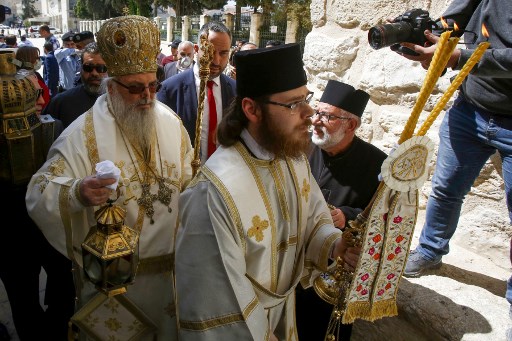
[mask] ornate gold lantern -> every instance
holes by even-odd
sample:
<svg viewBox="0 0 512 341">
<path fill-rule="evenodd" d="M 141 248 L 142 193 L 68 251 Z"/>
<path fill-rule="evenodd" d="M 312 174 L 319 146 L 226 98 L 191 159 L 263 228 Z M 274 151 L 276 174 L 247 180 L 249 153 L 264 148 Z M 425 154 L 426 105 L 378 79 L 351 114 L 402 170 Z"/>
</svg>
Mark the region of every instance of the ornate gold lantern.
<svg viewBox="0 0 512 341">
<path fill-rule="evenodd" d="M 0 50 L 0 181 L 17 185 L 28 183 L 35 171 L 44 163 L 46 156 L 43 143 L 44 135 L 42 124 L 36 113 L 35 105 L 37 93 L 30 79 L 16 75 L 16 67 L 13 63 L 15 55 L 12 49 Z"/>
<path fill-rule="evenodd" d="M 86 237 L 82 245 L 83 266 L 86 277 L 101 291 L 110 296 L 126 292 L 126 286 L 134 282 L 138 260 L 138 245 L 139 233 L 124 224 L 124 219 L 126 214 L 125 210 L 109 201 L 108 204 L 102 207 L 95 212 L 95 216 L 97 221 L 97 225 L 92 227 Z"/>
</svg>

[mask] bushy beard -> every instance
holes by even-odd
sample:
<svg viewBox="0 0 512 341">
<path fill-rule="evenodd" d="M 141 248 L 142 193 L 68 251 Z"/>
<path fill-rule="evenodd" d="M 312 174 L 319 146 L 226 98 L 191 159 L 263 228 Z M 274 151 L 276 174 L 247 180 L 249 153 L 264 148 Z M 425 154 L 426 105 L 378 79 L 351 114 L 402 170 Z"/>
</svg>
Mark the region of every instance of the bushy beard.
<svg viewBox="0 0 512 341">
<path fill-rule="evenodd" d="M 319 129 L 323 132 L 323 136 L 321 137 L 312 133 L 311 139 L 314 144 L 322 149 L 330 148 L 336 145 L 344 138 L 345 134 L 345 130 L 341 128 L 332 134 L 329 134 L 325 126 L 320 127 L 316 127 L 313 129 Z"/>
<path fill-rule="evenodd" d="M 282 130 L 282 122 L 276 121 L 268 111 L 266 107 L 262 107 L 262 119 L 258 134 L 260 137 L 260 145 L 273 154 L 278 158 L 283 158 L 288 157 L 294 159 L 298 159 L 308 151 L 310 143 L 309 133 L 308 133 L 307 128 L 310 124 L 310 120 L 304 120 L 303 124 L 296 127 L 294 132 L 290 134 Z M 297 130 L 301 130 L 300 134 Z"/>
<path fill-rule="evenodd" d="M 133 104 L 127 104 L 121 95 L 115 92 L 108 94 L 115 118 L 126 138 L 135 147 L 142 151 L 144 156 L 148 156 L 151 148 L 150 147 L 156 132 L 155 127 L 155 119 L 156 115 L 154 109 L 155 101 L 149 98 L 143 99 Z M 147 104 L 151 104 L 151 107 L 146 109 L 137 108 L 137 104 Z"/>
</svg>

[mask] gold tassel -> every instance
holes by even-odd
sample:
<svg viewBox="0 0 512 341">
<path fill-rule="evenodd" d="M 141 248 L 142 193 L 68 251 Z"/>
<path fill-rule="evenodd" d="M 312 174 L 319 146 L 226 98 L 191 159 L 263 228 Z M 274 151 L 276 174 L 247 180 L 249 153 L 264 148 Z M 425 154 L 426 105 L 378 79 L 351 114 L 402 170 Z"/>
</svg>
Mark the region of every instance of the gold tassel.
<svg viewBox="0 0 512 341">
<path fill-rule="evenodd" d="M 368 320 L 372 322 L 383 317 L 390 317 L 398 315 L 398 311 L 395 299 L 383 300 L 385 301 L 374 302 L 372 306 L 371 313 Z"/>
<path fill-rule="evenodd" d="M 342 318 L 343 324 L 349 324 L 354 322 L 358 318 L 366 319 L 370 316 L 371 310 L 370 302 L 353 302 L 348 304 Z"/>
</svg>

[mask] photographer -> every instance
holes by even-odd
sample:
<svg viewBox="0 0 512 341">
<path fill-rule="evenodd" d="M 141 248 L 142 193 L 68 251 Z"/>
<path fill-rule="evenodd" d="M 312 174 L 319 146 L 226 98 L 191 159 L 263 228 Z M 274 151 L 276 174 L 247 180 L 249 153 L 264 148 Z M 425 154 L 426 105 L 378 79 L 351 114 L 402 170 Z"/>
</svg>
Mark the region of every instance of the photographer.
<svg viewBox="0 0 512 341">
<path fill-rule="evenodd" d="M 478 44 L 487 39 L 480 34 L 483 23 L 489 31 L 489 39 L 490 47 L 462 84 L 458 96 L 453 105 L 447 112 L 440 127 L 440 141 L 436 168 L 432 181 L 432 191 L 427 204 L 426 219 L 417 248 L 410 253 L 404 275 L 411 277 L 422 275 L 424 270 L 441 267 L 441 257 L 449 252 L 449 242 L 456 229 L 463 200 L 489 157 L 497 151 L 501 154 L 503 166 L 503 175 L 510 219 L 512 219 L 512 51 L 512 28 L 509 22 L 512 15 L 512 9 L 505 1 L 495 0 L 454 0 L 443 15 L 444 19 L 455 23 L 463 30 L 467 49 L 455 49 L 447 66 L 457 71 L 462 68 Z M 416 52 L 417 56 L 402 54 L 405 58 L 420 62 L 424 68 L 428 68 L 432 59 L 436 45 L 426 47 L 409 43 L 400 44 Z M 426 39 L 435 44 L 439 38 L 426 30 Z M 512 304 L 512 277 L 508 282 L 507 297 Z"/>
</svg>

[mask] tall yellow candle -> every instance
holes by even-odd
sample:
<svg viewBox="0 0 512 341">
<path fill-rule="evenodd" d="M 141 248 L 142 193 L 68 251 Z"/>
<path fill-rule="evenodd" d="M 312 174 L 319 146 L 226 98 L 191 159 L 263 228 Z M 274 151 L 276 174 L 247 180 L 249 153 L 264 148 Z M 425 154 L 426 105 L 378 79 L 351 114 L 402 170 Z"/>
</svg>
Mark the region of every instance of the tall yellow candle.
<svg viewBox="0 0 512 341">
<path fill-rule="evenodd" d="M 481 42 L 474 51 L 450 85 L 432 111 L 427 119 L 420 128 L 417 134 L 421 136 L 426 134 L 429 128 L 432 124 L 453 94 L 456 91 L 472 69 L 480 60 L 487 49 L 491 44 L 487 42 Z"/>
<path fill-rule="evenodd" d="M 442 33 L 439 40 L 423 84 L 415 104 L 409 118 L 399 139 L 398 144 L 400 144 L 411 137 L 413 135 L 419 116 L 435 85 L 447 64 L 449 59 L 459 40 L 459 37 L 450 37 L 452 31 L 447 31 Z"/>
</svg>

